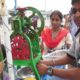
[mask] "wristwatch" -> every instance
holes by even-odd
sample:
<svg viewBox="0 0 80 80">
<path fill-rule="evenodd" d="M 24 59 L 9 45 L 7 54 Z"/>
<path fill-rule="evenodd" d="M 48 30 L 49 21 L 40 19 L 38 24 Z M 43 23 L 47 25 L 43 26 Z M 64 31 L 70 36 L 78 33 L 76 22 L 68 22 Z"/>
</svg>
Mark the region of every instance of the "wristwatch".
<svg viewBox="0 0 80 80">
<path fill-rule="evenodd" d="M 47 70 L 47 74 L 52 75 L 53 69 L 50 65 Z"/>
</svg>

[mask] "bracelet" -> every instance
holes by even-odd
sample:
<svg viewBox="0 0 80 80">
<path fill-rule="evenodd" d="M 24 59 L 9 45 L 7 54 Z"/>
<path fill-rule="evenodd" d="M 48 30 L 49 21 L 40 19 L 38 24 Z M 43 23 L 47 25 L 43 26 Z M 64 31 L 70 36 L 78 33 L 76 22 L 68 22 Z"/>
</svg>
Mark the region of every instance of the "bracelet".
<svg viewBox="0 0 80 80">
<path fill-rule="evenodd" d="M 53 60 L 52 59 L 53 65 L 54 66 L 55 65 L 55 61 Z"/>
</svg>

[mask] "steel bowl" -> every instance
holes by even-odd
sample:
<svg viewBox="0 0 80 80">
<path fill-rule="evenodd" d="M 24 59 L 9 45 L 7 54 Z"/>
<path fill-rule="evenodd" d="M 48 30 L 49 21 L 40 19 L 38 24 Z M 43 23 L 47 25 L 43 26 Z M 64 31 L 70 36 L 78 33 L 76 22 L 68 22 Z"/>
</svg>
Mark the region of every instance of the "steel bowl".
<svg viewBox="0 0 80 80">
<path fill-rule="evenodd" d="M 30 78 L 35 78 L 34 72 L 33 72 L 31 68 L 27 67 L 24 67 L 22 68 L 18 70 L 17 69 L 16 75 L 19 76 L 17 77 L 21 79 Z"/>
</svg>

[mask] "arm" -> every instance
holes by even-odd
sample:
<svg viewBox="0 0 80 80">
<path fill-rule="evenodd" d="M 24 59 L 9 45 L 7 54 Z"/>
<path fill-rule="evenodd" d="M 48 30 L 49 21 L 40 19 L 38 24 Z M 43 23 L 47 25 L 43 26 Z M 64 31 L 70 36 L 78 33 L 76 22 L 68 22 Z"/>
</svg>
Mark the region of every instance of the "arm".
<svg viewBox="0 0 80 80">
<path fill-rule="evenodd" d="M 65 64 L 68 64 L 71 63 L 75 59 L 67 54 L 61 57 L 59 57 L 54 59 L 54 58 L 52 59 L 51 57 L 50 58 L 48 56 L 45 56 L 43 57 L 43 60 L 41 60 L 40 62 L 50 66 L 56 66 L 56 65 L 65 65 Z M 62 51 L 59 51 L 59 52 L 62 52 Z M 52 55 L 49 55 L 52 56 Z M 65 51 L 64 52 L 65 52 Z M 48 58 L 48 59 L 47 58 Z M 51 59 L 50 59 L 51 58 Z"/>
<path fill-rule="evenodd" d="M 74 79 L 75 80 L 77 79 L 78 80 L 77 77 L 78 79 L 79 77 L 79 80 L 80 80 L 80 78 L 79 75 L 80 77 L 79 73 L 80 75 L 80 68 L 76 68 L 68 69 L 61 69 L 53 68 L 52 71 L 52 75 L 58 76 L 59 77 L 73 80 Z M 70 58 L 72 57 L 66 56 L 63 58 L 61 58 L 57 60 L 55 60 L 55 65 L 59 65 L 68 63 L 72 62 L 73 59 Z M 47 70 L 49 66 L 42 63 L 39 63 L 38 66 L 39 73 L 42 75 L 47 73 Z M 51 61 L 50 63 L 52 63 Z M 75 79 L 73 78 L 76 78 L 76 79 Z M 69 60 L 68 61 L 68 59 L 69 59 Z"/>
<path fill-rule="evenodd" d="M 69 80 L 80 80 L 80 68 L 72 68 L 72 69 L 57 69 L 57 68 L 54 68 L 52 69 L 52 75 L 54 76 L 54 75 L 58 77 L 64 78 Z M 39 73 L 42 75 L 47 73 L 47 70 L 48 70 L 48 66 L 44 65 L 44 64 L 40 64 L 40 68 L 38 67 L 38 71 L 40 69 Z M 43 68 L 45 68 L 43 69 Z M 44 67 L 43 67 L 44 66 Z M 43 68 L 42 67 L 43 67 Z"/>
<path fill-rule="evenodd" d="M 59 69 L 53 68 L 53 73 L 51 74 L 59 77 L 68 79 L 72 80 L 80 80 L 80 72 L 80 68 L 76 68 L 68 69 Z M 78 78 L 79 78 L 79 79 L 78 79 Z"/>
<path fill-rule="evenodd" d="M 63 56 L 54 60 L 53 59 L 53 64 L 54 66 L 59 65 L 63 65 L 67 64 L 72 63 L 72 62 L 74 59 L 74 58 L 66 54 L 66 55 Z"/>
<path fill-rule="evenodd" d="M 4 66 L 3 62 L 0 61 L 0 75 L 3 71 L 3 66 Z"/>
<path fill-rule="evenodd" d="M 4 65 L 4 59 L 5 57 L 3 56 L 7 56 L 4 54 L 6 54 L 5 49 L 3 44 L 0 44 L 0 75 L 3 71 Z"/>
<path fill-rule="evenodd" d="M 63 57 L 63 55 L 61 58 L 53 60 L 46 60 L 48 61 L 44 60 L 46 61 L 40 61 L 42 62 L 38 64 L 38 69 L 40 74 L 42 75 L 48 72 L 47 71 L 47 70 L 50 65 L 54 65 L 52 66 L 58 65 L 62 65 L 67 64 L 72 62 L 75 58 L 74 49 L 75 51 L 74 46 L 69 50 L 70 51 L 66 53 L 69 53 Z M 78 67 L 74 67 L 76 68 L 66 69 L 60 69 L 52 68 L 52 75 L 58 76 L 59 77 L 68 79 L 73 80 L 80 80 L 80 76 L 79 78 L 80 74 L 80 68 Z"/>
</svg>

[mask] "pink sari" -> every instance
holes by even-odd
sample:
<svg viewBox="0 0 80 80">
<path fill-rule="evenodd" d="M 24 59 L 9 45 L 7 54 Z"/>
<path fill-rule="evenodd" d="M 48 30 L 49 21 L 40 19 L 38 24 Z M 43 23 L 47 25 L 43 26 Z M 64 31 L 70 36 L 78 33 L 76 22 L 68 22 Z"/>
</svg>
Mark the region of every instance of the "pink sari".
<svg viewBox="0 0 80 80">
<path fill-rule="evenodd" d="M 55 39 L 52 39 L 52 29 L 48 28 L 46 28 L 46 29 L 42 31 L 41 36 L 43 41 L 46 45 L 48 48 L 55 48 L 59 43 L 67 34 L 69 31 L 67 29 L 63 28 L 61 28 L 61 29 L 58 33 L 58 34 Z"/>
</svg>

